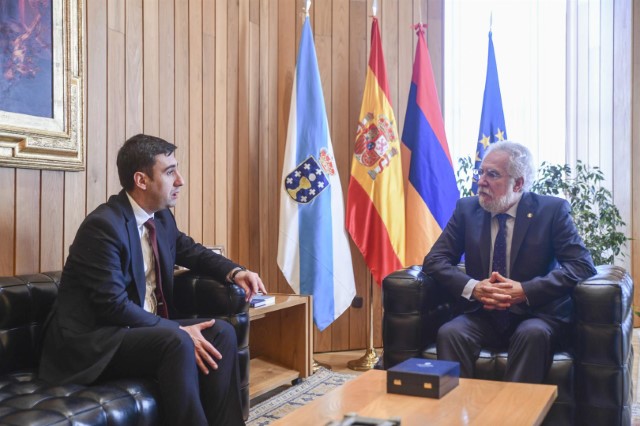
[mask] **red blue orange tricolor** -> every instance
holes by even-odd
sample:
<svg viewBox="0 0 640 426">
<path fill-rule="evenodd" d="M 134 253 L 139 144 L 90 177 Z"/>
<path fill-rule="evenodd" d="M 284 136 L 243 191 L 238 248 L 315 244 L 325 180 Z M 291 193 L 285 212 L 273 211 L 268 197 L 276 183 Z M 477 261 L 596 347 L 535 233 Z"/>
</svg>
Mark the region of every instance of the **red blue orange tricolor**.
<svg viewBox="0 0 640 426">
<path fill-rule="evenodd" d="M 417 29 L 418 40 L 413 69 L 413 73 L 402 137 L 402 154 L 405 167 L 406 201 L 406 265 L 421 264 L 423 259 L 446 225 L 454 209 L 459 196 L 452 162 L 446 138 L 444 125 L 432 70 L 430 58 L 426 43 L 422 26 L 418 24 Z"/>
</svg>

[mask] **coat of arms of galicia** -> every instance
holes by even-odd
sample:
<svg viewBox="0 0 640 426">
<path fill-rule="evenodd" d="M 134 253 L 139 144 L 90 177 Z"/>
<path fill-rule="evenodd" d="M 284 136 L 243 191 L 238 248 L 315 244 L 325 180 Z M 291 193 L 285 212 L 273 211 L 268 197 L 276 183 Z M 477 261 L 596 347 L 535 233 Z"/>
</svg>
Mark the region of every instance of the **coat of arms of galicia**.
<svg viewBox="0 0 640 426">
<path fill-rule="evenodd" d="M 300 164 L 291 172 L 285 178 L 285 188 L 290 197 L 296 202 L 306 204 L 310 202 L 329 186 L 329 181 L 326 173 L 313 156 L 310 156 Z M 325 155 L 323 163 L 325 163 L 327 158 Z M 332 161 L 329 163 L 332 165 Z"/>
<path fill-rule="evenodd" d="M 355 156 L 358 161 L 366 167 L 371 168 L 368 173 L 372 180 L 375 180 L 378 174 L 382 173 L 389 164 L 393 157 L 398 154 L 397 143 L 397 137 L 393 128 L 393 123 L 384 115 L 379 115 L 376 121 L 372 113 L 368 113 L 358 125 L 355 148 Z"/>
</svg>

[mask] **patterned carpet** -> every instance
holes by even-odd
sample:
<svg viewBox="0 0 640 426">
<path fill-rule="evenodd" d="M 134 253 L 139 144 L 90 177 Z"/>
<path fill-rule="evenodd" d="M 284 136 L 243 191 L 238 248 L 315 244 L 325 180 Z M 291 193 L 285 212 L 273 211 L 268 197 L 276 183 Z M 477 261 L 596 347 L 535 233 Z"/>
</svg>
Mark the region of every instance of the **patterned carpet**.
<svg viewBox="0 0 640 426">
<path fill-rule="evenodd" d="M 336 373 L 321 367 L 318 371 L 298 385 L 293 386 L 286 390 L 262 402 L 251 408 L 247 426 L 262 426 L 267 425 L 296 409 L 325 394 L 357 376 L 352 374 Z"/>
</svg>

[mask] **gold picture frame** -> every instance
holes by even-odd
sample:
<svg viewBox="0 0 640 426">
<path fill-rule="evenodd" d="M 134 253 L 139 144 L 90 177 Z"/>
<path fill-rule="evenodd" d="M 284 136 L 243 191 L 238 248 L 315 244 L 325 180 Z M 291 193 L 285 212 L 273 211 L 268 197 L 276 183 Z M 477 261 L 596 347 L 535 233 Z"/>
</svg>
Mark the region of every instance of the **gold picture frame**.
<svg viewBox="0 0 640 426">
<path fill-rule="evenodd" d="M 30 9 L 25 14 L 25 7 L 34 8 L 27 2 L 23 4 L 16 0 L 14 12 L 23 22 L 4 24 L 8 27 L 14 29 L 10 35 L 4 34 L 1 42 L 10 47 L 1 64 L 0 78 L 13 79 L 26 68 L 20 62 L 35 61 L 29 54 L 36 48 L 43 50 L 49 49 L 46 69 L 51 74 L 46 81 L 51 87 L 51 92 L 45 90 L 45 100 L 50 106 L 50 116 L 32 115 L 28 112 L 18 112 L 0 109 L 0 166 L 7 167 L 77 171 L 85 169 L 84 106 L 84 55 L 83 51 L 84 29 L 84 0 L 49 0 L 39 9 L 46 9 L 51 19 L 40 19 L 40 10 Z M 50 39 L 50 43 L 41 41 L 41 37 L 34 35 L 34 26 Z M 20 47 L 18 42 L 31 36 L 31 44 Z M 51 25 L 42 31 L 40 25 Z M 29 101 L 20 100 L 27 106 Z M 3 85 L 3 90 L 11 83 Z M 18 91 L 14 85 L 10 89 Z M 19 93 L 13 97 L 20 99 Z M 50 92 L 51 99 L 46 98 Z"/>
</svg>

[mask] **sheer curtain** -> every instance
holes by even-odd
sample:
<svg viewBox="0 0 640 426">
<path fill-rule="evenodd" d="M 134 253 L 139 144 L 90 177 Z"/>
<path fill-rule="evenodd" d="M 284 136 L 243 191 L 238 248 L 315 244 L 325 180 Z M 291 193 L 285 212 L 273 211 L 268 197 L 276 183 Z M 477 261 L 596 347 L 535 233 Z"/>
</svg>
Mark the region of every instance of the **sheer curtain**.
<svg viewBox="0 0 640 426">
<path fill-rule="evenodd" d="M 474 155 L 477 142 L 486 72 L 489 28 L 492 30 L 508 139 L 528 145 L 538 162 L 565 163 L 567 157 L 566 148 L 566 22 L 567 6 L 565 0 L 452 0 L 445 2 L 445 67 L 444 116 L 449 145 L 454 158 Z"/>
<path fill-rule="evenodd" d="M 445 4 L 444 113 L 447 136 L 454 159 L 475 154 L 486 71 L 489 27 L 492 27 L 507 133 L 509 138 L 523 143 L 530 147 L 538 163 L 543 161 L 574 164 L 578 160 L 601 169 L 605 176 L 604 186 L 613 192 L 614 201 L 628 227 L 622 232 L 635 239 L 626 257 L 616 260 L 617 264 L 633 269 L 636 281 L 640 270 L 640 229 L 632 214 L 640 205 L 640 196 L 636 195 L 640 180 L 638 148 L 634 149 L 632 138 L 633 54 L 633 34 L 635 22 L 640 22 L 640 13 L 631 0 L 446 0 Z"/>
</svg>

